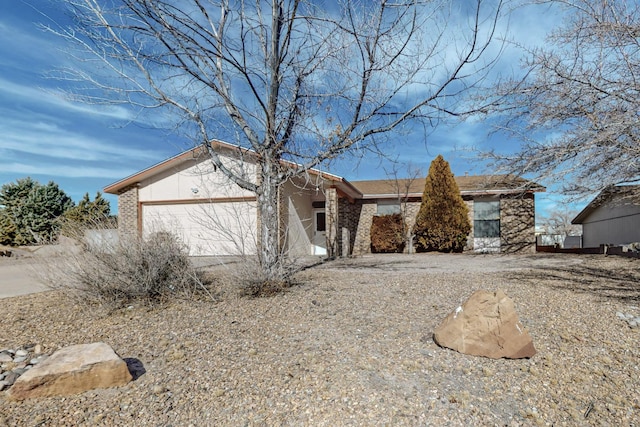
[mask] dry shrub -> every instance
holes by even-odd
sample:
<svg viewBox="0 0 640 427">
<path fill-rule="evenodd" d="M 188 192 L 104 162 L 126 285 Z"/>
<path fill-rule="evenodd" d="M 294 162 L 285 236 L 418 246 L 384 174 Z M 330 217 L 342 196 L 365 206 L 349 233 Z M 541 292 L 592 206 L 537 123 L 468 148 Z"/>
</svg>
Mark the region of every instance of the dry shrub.
<svg viewBox="0 0 640 427">
<path fill-rule="evenodd" d="M 295 277 L 297 273 L 311 266 L 308 260 L 294 260 L 286 258 L 276 265 L 269 276 L 263 269 L 257 255 L 220 256 L 203 261 L 208 263 L 206 270 L 215 276 L 215 288 L 217 297 L 224 299 L 269 297 L 280 293 L 297 284 Z"/>
<path fill-rule="evenodd" d="M 239 295 L 245 297 L 269 297 L 281 293 L 295 284 L 293 277 L 300 267 L 290 260 L 283 259 L 282 263 L 274 267 L 275 273 L 272 277 L 267 277 L 260 265 L 256 257 L 244 256 L 233 267 L 229 272 L 229 275 L 234 284 L 239 287 Z"/>
<path fill-rule="evenodd" d="M 67 224 L 65 231 L 77 245 L 52 260 L 46 280 L 50 287 L 69 291 L 82 299 L 117 308 L 136 302 L 152 305 L 169 301 L 176 298 L 192 299 L 204 295 L 209 295 L 203 275 L 193 267 L 186 247 L 175 235 L 165 232 L 154 233 L 144 239 L 134 236 L 118 236 L 117 231 L 101 228 L 71 227 Z"/>
<path fill-rule="evenodd" d="M 271 281 L 246 281 L 243 285 L 242 292 L 243 290 L 243 295 L 256 298 L 263 297 L 270 297 L 280 293 L 292 286 L 292 282 L 288 280 L 279 281 L 273 280 Z"/>
<path fill-rule="evenodd" d="M 402 253 L 406 244 L 405 235 L 406 228 L 401 214 L 374 216 L 373 219 L 370 233 L 371 237 L 371 248 L 373 253 Z"/>
</svg>

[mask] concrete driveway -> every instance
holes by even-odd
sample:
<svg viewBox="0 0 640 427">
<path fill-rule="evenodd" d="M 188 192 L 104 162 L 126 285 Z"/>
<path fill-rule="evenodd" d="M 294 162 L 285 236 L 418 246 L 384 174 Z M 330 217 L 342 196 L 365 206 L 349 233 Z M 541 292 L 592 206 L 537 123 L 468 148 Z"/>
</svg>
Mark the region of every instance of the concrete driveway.
<svg viewBox="0 0 640 427">
<path fill-rule="evenodd" d="M 50 290 L 50 289 L 39 280 L 37 276 L 37 268 L 42 268 L 34 258 L 27 258 L 25 259 L 0 259 L 0 298 L 12 297 Z"/>
</svg>

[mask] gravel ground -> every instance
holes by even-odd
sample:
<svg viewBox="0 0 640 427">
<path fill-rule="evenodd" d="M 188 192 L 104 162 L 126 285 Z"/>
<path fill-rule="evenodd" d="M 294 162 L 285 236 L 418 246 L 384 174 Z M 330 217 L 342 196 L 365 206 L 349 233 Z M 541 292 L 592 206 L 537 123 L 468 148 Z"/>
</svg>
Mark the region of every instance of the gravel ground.
<svg viewBox="0 0 640 427">
<path fill-rule="evenodd" d="M 1 300 L 0 349 L 38 343 L 49 353 L 62 346 L 99 341 L 109 343 L 121 357 L 139 359 L 147 372 L 125 387 L 92 391 L 70 397 L 45 398 L 17 403 L 0 398 L 0 426 L 74 426 L 78 425 L 193 426 L 358 426 L 555 425 L 640 426 L 640 329 L 632 329 L 615 315 L 626 311 L 640 317 L 640 261 L 615 257 L 559 255 L 526 256 L 418 255 L 364 257 L 323 264 L 300 273 L 299 285 L 271 298 L 240 298 L 226 287 L 219 302 L 178 302 L 159 310 L 136 306 L 109 314 L 95 308 L 78 306 L 56 291 Z M 528 327 L 539 353 L 527 360 L 494 360 L 469 356 L 438 347 L 432 340 L 432 331 L 443 318 L 477 289 L 503 289 L 514 301 L 522 323 Z"/>
</svg>

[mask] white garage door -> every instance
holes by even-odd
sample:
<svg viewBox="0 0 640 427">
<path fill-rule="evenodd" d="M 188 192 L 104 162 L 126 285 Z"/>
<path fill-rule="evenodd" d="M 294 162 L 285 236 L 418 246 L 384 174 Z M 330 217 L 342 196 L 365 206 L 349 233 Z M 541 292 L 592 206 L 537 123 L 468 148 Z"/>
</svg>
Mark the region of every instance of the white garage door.
<svg viewBox="0 0 640 427">
<path fill-rule="evenodd" d="M 142 222 L 143 232 L 145 236 L 158 231 L 168 231 L 178 236 L 189 248 L 190 255 L 199 256 L 255 254 L 256 250 L 256 212 L 255 203 L 247 202 L 226 202 L 220 203 L 142 205 Z"/>
</svg>

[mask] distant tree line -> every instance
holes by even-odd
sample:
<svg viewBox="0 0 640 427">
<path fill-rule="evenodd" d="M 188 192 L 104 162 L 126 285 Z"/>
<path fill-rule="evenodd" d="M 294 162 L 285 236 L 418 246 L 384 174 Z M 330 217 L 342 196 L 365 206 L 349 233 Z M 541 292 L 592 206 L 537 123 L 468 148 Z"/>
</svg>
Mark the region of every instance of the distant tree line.
<svg viewBox="0 0 640 427">
<path fill-rule="evenodd" d="M 43 185 L 29 177 L 5 184 L 0 187 L 0 244 L 4 245 L 19 246 L 56 242 L 61 230 L 65 224 L 72 224 L 77 227 L 87 226 L 93 223 L 107 221 L 110 217 L 110 206 L 108 201 L 98 192 L 92 201 L 87 192 L 76 206 L 73 201 L 57 184 L 51 181 L 47 184 Z"/>
</svg>

